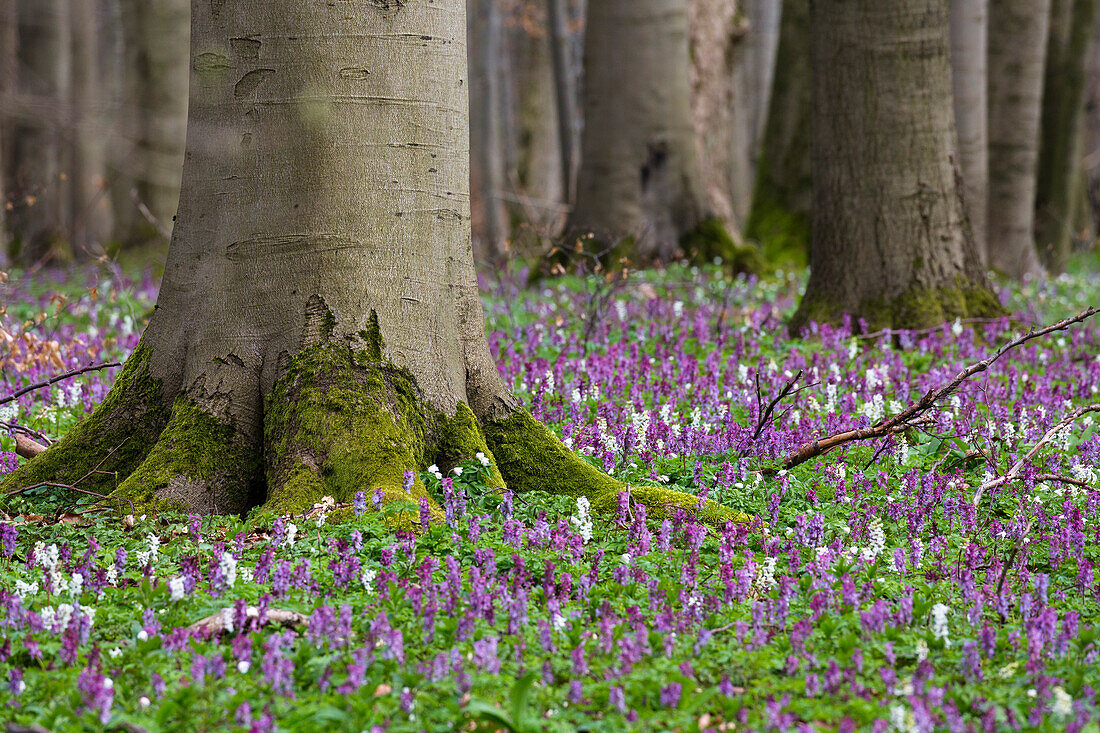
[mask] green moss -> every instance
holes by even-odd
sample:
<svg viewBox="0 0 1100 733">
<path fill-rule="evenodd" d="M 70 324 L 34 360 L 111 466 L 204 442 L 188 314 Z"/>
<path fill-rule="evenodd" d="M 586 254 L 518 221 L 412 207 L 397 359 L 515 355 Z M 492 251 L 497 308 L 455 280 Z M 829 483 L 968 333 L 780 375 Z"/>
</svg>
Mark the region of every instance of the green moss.
<svg viewBox="0 0 1100 733">
<path fill-rule="evenodd" d="M 525 411 L 517 411 L 504 420 L 484 423 L 484 433 L 498 460 L 501 472 L 510 489 L 519 493 L 537 490 L 555 494 L 587 497 L 595 510 L 607 513 L 615 512 L 619 494 L 629 490 L 634 498 L 647 506 L 651 518 L 659 519 L 669 515 L 670 510 L 677 507 L 698 514 L 704 521 L 713 524 L 729 521 L 750 521 L 749 517 L 708 500 L 700 511 L 697 507 L 700 498 L 689 494 L 656 487 L 632 487 L 608 476 L 581 459 L 571 451 L 545 426 L 533 418 Z"/>
<path fill-rule="evenodd" d="M 71 430 L 49 450 L 24 464 L 6 477 L 0 488 L 0 495 L 45 482 L 75 484 L 79 481 L 80 488 L 105 493 L 113 491 L 121 480 L 145 457 L 168 420 L 169 414 L 161 394 L 161 383 L 149 375 L 149 349 L 139 345 L 127 361 L 107 396 L 91 415 Z"/>
<path fill-rule="evenodd" d="M 811 233 L 810 217 L 804 213 L 796 211 L 782 204 L 778 198 L 769 194 L 767 190 L 758 185 L 745 231 L 745 239 L 758 242 L 768 263 L 799 268 L 807 267 Z"/>
<path fill-rule="evenodd" d="M 988 287 L 968 282 L 960 278 L 954 286 L 929 289 L 914 289 L 888 299 L 870 299 L 863 301 L 853 312 L 825 294 L 808 291 L 788 325 L 791 333 L 797 336 L 810 322 L 827 323 L 839 323 L 845 314 L 851 312 L 853 318 L 863 318 L 871 331 L 886 329 L 918 329 L 931 327 L 958 318 L 976 318 L 999 317 L 1006 313 L 993 292 Z"/>
<path fill-rule="evenodd" d="M 172 506 L 205 513 L 241 513 L 249 509 L 252 498 L 252 478 L 257 475 L 259 464 L 256 451 L 231 424 L 212 415 L 190 397 L 180 396 L 176 400 L 169 420 L 149 454 L 115 491 L 113 496 L 130 500 L 140 507 L 157 507 Z"/>
<path fill-rule="evenodd" d="M 505 482 L 501 474 L 494 455 L 488 445 L 480 425 L 470 408 L 464 403 L 459 403 L 455 414 L 452 418 L 441 417 L 434 432 L 435 462 L 446 471 L 458 464 L 461 460 L 474 458 L 480 451 L 493 463 L 488 482 L 488 488 L 497 488 L 505 486 Z"/>
<path fill-rule="evenodd" d="M 384 343 L 381 333 L 377 312 L 372 308 L 368 322 L 368 327 L 360 334 L 367 344 L 366 349 L 368 358 L 375 362 L 381 362 L 384 349 Z"/>
<path fill-rule="evenodd" d="M 723 268 L 732 275 L 746 273 L 760 275 L 766 271 L 767 267 L 756 246 L 736 242 L 730 234 L 721 220 L 716 217 L 711 217 L 704 220 L 681 238 L 680 246 L 692 261 L 699 263 L 709 263 L 721 257 Z"/>
</svg>

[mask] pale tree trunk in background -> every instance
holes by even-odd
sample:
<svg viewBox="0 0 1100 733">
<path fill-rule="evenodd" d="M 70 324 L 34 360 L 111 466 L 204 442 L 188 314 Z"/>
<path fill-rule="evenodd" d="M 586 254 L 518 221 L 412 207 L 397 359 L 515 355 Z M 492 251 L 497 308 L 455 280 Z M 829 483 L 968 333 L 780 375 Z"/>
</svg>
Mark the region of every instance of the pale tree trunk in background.
<svg viewBox="0 0 1100 733">
<path fill-rule="evenodd" d="M 513 206 L 535 230 L 537 236 L 547 236 L 558 231 L 561 224 L 561 202 L 565 200 L 561 168 L 560 141 L 556 111 L 555 86 L 550 44 L 545 28 L 531 29 L 521 27 L 513 30 L 511 35 L 513 51 L 511 55 L 515 72 L 514 95 L 518 105 L 516 139 L 518 155 L 513 184 L 523 200 Z"/>
<path fill-rule="evenodd" d="M 72 27 L 72 80 L 71 97 L 72 121 L 71 218 L 70 235 L 73 254 L 79 258 L 89 257 L 102 252 L 102 245 L 111 234 L 111 215 L 110 198 L 106 194 L 105 141 L 109 133 L 103 117 L 104 98 L 101 94 L 105 81 L 100 64 L 101 57 L 98 36 L 99 23 L 94 0 L 70 0 Z"/>
<path fill-rule="evenodd" d="M 587 13 L 584 68 L 584 126 L 575 205 L 568 229 L 575 234 L 593 233 L 603 248 L 633 238 L 631 259 L 639 265 L 675 257 L 681 237 L 695 228 L 704 218 L 704 200 L 700 185 L 691 113 L 686 0 L 590 0 Z"/>
<path fill-rule="evenodd" d="M 757 165 L 752 205 L 745 231 L 746 238 L 760 242 L 770 259 L 804 262 L 809 248 L 811 208 L 813 198 L 810 159 L 811 73 L 810 57 L 809 0 L 784 0 L 773 84 L 761 150 Z"/>
<path fill-rule="evenodd" d="M 988 168 L 987 34 L 988 26 L 988 0 L 951 0 L 950 33 L 954 107 L 958 139 L 958 162 L 963 178 L 963 188 L 966 212 L 971 224 L 979 254 L 984 262 L 987 254 Z"/>
<path fill-rule="evenodd" d="M 509 232 L 506 204 L 501 195 L 505 189 L 505 155 L 502 129 L 501 60 L 503 36 L 500 13 L 495 0 L 470 0 L 473 10 L 469 14 L 470 56 L 469 61 L 472 105 L 470 111 L 471 149 L 471 189 L 473 213 L 473 231 L 475 250 L 480 259 L 491 262 L 499 261 L 503 256 Z"/>
<path fill-rule="evenodd" d="M 739 230 L 741 221 L 736 216 L 730 173 L 733 165 L 735 114 L 736 104 L 733 82 L 737 46 L 744 34 L 743 19 L 737 4 L 728 0 L 687 0 L 691 63 L 690 68 L 692 119 L 694 125 L 700 184 L 706 203 L 706 209 L 733 230 Z"/>
<path fill-rule="evenodd" d="M 1100 12 L 1093 26 L 1093 39 L 1088 56 L 1086 80 L 1087 85 L 1083 131 L 1083 174 L 1086 189 L 1084 197 L 1087 204 L 1087 217 L 1091 220 L 1093 231 L 1100 227 Z"/>
<path fill-rule="evenodd" d="M 1051 18 L 1045 75 L 1036 199 L 1036 241 L 1041 258 L 1050 272 L 1055 275 L 1065 270 L 1076 230 L 1075 214 L 1080 201 L 1083 182 L 1083 137 L 1086 73 L 1097 8 L 1097 0 L 1052 0 Z"/>
<path fill-rule="evenodd" d="M 188 77 L 188 0 L 120 0 L 120 10 L 123 22 L 124 73 L 127 77 L 122 95 L 133 108 L 122 145 L 114 151 L 112 163 L 114 181 L 112 197 L 116 216 L 115 238 L 124 244 L 139 243 L 157 237 L 156 230 L 138 211 L 132 192 L 162 226 L 169 230 L 179 202 L 186 124 Z"/>
<path fill-rule="evenodd" d="M 96 412 L 51 448 L 5 478 L 5 492 L 49 476 L 61 481 L 96 465 L 123 478 L 113 495 L 133 499 L 142 511 L 165 502 L 192 512 L 241 512 L 262 501 L 276 514 L 298 513 L 327 495 L 349 503 L 357 492 L 381 492 L 385 500 L 430 499 L 417 474 L 433 462 L 445 470 L 481 451 L 497 466 L 490 485 L 588 496 L 596 510 L 612 511 L 624 486 L 570 453 L 549 430 L 531 418 L 505 388 L 489 352 L 470 243 L 465 0 L 412 0 L 370 3 L 351 13 L 341 4 L 259 0 L 193 1 L 191 102 L 180 208 L 156 309 L 138 348 Z M 692 512 L 699 497 L 636 486 L 632 497 L 651 506 L 650 517 L 668 516 L 670 504 Z M 701 513 L 712 522 L 738 517 L 711 504 Z M 116 481 L 94 475 L 95 486 Z M 415 472 L 407 490 L 405 471 Z"/>
<path fill-rule="evenodd" d="M 990 0 L 988 41 L 989 165 L 988 260 L 992 267 L 1013 278 L 1041 275 L 1043 271 L 1036 252 L 1034 230 L 1041 104 L 1051 0 Z"/>
<path fill-rule="evenodd" d="M 559 138 L 558 148 L 560 161 L 559 168 L 561 176 L 562 202 L 567 205 L 572 202 L 575 183 L 576 162 L 578 150 L 576 141 L 577 103 L 577 88 L 573 49 L 573 40 L 571 31 L 568 0 L 548 0 L 548 18 L 549 40 L 553 65 L 556 112 Z"/>
<path fill-rule="evenodd" d="M 13 128 L 14 206 L 10 220 L 13 233 L 20 239 L 19 259 L 27 265 L 51 253 L 62 254 L 58 248 L 69 222 L 69 151 L 67 126 L 70 122 L 68 106 L 70 85 L 69 0 L 21 0 L 18 5 L 19 35 L 19 90 L 21 101 L 12 111 L 17 116 Z"/>
<path fill-rule="evenodd" d="M 740 222 L 746 222 L 751 206 L 757 166 L 764 133 L 775 70 L 783 0 L 741 0 L 742 11 L 748 29 L 737 46 L 733 72 L 734 100 L 732 134 L 734 148 L 731 154 L 730 183 L 735 219 Z"/>
<path fill-rule="evenodd" d="M 17 85 L 18 20 L 16 4 L 11 2 L 0 3 L 0 97 L 16 93 Z M 9 180 L 12 149 L 12 123 L 4 109 L 0 106 L 0 263 L 7 263 L 7 251 L 10 240 L 8 207 L 13 205 L 9 197 Z"/>
<path fill-rule="evenodd" d="M 812 0 L 812 51 L 813 67 L 831 72 L 814 74 L 812 132 L 814 196 L 810 281 L 790 328 L 796 333 L 809 322 L 838 322 L 844 314 L 866 319 L 869 329 L 925 327 L 958 317 L 984 316 L 1002 311 L 987 281 L 963 209 L 954 162 L 955 135 L 949 57 L 948 0 Z"/>
</svg>

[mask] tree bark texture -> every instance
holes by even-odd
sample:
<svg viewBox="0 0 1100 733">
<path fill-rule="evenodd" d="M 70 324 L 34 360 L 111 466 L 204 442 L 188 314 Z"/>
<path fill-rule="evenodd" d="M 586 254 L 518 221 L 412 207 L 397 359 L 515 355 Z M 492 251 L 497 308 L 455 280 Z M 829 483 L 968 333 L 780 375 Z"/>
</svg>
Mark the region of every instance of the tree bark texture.
<svg viewBox="0 0 1100 733">
<path fill-rule="evenodd" d="M 1056 274 L 1065 271 L 1076 229 L 1075 214 L 1079 204 L 1083 185 L 1083 133 L 1087 67 L 1097 13 L 1097 0 L 1052 0 L 1042 111 L 1036 198 L 1036 242 L 1041 259 L 1049 272 Z"/>
<path fill-rule="evenodd" d="M 831 71 L 814 75 L 812 136 L 814 195 L 810 282 L 790 328 L 796 333 L 810 321 L 838 321 L 845 313 L 866 320 L 868 327 L 923 327 L 951 319 L 1001 310 L 987 283 L 963 209 L 954 161 L 955 138 L 948 36 L 948 0 L 811 0 L 813 68 Z"/>
<path fill-rule="evenodd" d="M 18 18 L 16 4 L 10 2 L 0 4 L 0 95 L 14 94 L 17 88 Z M 11 173 L 12 140 L 13 124 L 6 114 L 0 113 L 0 260 L 6 263 L 7 251 L 10 242 L 9 217 L 8 211 L 10 206 L 14 208 L 14 203 L 9 196 L 9 177 Z"/>
<path fill-rule="evenodd" d="M 472 106 L 470 112 L 473 224 L 475 249 L 481 259 L 492 262 L 501 259 L 509 235 L 507 210 L 504 198 L 506 166 L 503 130 L 503 107 L 501 63 L 503 47 L 503 32 L 500 12 L 495 0 L 471 0 L 475 12 L 469 13 L 469 30 L 471 54 L 469 61 Z"/>
<path fill-rule="evenodd" d="M 810 156 L 811 87 L 812 75 L 810 60 L 810 0 L 784 0 L 783 5 L 774 79 L 761 151 L 757 167 L 752 206 L 745 232 L 747 238 L 759 242 L 770 259 L 805 262 L 809 246 L 813 195 Z"/>
<path fill-rule="evenodd" d="M 493 481 L 519 491 L 535 488 L 588 496 L 596 507 L 613 508 L 622 485 L 583 462 L 523 410 L 505 389 L 489 353 L 470 244 L 468 93 L 465 0 L 335 3 L 322 0 L 270 2 L 193 0 L 188 135 L 180 205 L 157 307 L 137 349 L 98 411 L 47 451 L 8 476 L 4 490 L 44 480 L 74 480 L 92 464 L 126 478 L 115 488 L 104 474 L 95 474 L 115 495 L 143 506 L 167 504 L 198 512 L 241 512 L 260 502 L 280 513 L 301 512 L 325 495 L 349 502 L 357 491 L 381 491 L 386 500 L 429 498 L 416 472 L 435 462 L 443 469 L 483 451 L 500 468 Z M 694 508 L 697 497 L 636 487 L 635 498 L 659 508 Z M 737 516 L 708 504 L 712 520 Z"/>
<path fill-rule="evenodd" d="M 734 51 L 733 72 L 733 121 L 731 134 L 733 147 L 729 175 L 734 219 L 744 225 L 749 215 L 761 146 L 764 133 L 775 70 L 783 0 L 742 0 L 740 4 L 746 26 L 745 32 Z"/>
<path fill-rule="evenodd" d="M 573 50 L 574 44 L 571 29 L 568 0 L 547 0 L 549 40 L 553 66 L 557 121 L 558 127 L 562 202 L 568 206 L 573 200 L 577 154 L 577 76 Z"/>
<path fill-rule="evenodd" d="M 990 0 L 988 44 L 989 160 L 988 261 L 992 267 L 1013 278 L 1041 275 L 1043 271 L 1036 252 L 1034 230 L 1041 104 L 1051 0 Z"/>
<path fill-rule="evenodd" d="M 980 256 L 984 262 L 987 253 L 988 171 L 988 102 L 987 98 L 988 14 L 988 0 L 951 0 L 950 31 L 954 107 L 958 140 L 958 163 L 962 173 L 965 210 L 970 221 Z"/>
<path fill-rule="evenodd" d="M 120 11 L 123 24 L 123 106 L 128 109 L 120 126 L 123 132 L 115 137 L 114 150 L 111 157 L 112 199 L 115 216 L 114 238 L 124 244 L 140 243 L 156 238 L 156 231 L 140 213 L 134 200 L 135 196 L 164 227 L 169 228 L 178 208 L 187 124 L 188 77 L 188 0 L 120 0 Z"/>
<path fill-rule="evenodd" d="M 632 257 L 638 264 L 670 259 L 677 254 L 680 239 L 704 219 L 704 202 L 699 179 L 691 114 L 690 73 L 686 0 L 591 0 L 588 5 L 584 68 L 584 127 L 576 201 L 569 228 L 574 234 L 590 233 L 608 246 L 633 237 Z"/>
</svg>

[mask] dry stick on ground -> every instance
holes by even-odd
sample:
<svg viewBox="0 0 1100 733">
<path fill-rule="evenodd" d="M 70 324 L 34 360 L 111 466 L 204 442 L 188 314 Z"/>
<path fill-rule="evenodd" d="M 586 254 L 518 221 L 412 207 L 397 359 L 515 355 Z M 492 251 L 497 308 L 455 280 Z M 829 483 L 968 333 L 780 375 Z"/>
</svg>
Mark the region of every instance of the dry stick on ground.
<svg viewBox="0 0 1100 733">
<path fill-rule="evenodd" d="M 797 373 L 788 380 L 780 391 L 765 408 L 763 401 L 763 395 L 760 383 L 760 370 L 758 369 L 755 375 L 758 420 L 749 445 L 753 444 L 758 440 L 764 429 L 772 419 L 776 408 L 781 401 L 789 396 L 795 395 L 815 385 L 807 385 L 795 389 L 795 385 L 802 378 L 804 371 L 800 369 Z"/>
<path fill-rule="evenodd" d="M 1058 433 L 1086 414 L 1100 411 L 1100 402 L 1076 409 L 1052 427 L 1047 432 L 1026 455 L 1021 458 L 1003 475 L 985 482 L 976 490 L 973 504 L 978 505 L 986 491 L 1002 486 L 1018 479 L 1023 468 L 1038 452 L 1045 445 L 1049 444 Z M 1045 480 L 1067 481 L 1073 483 L 1072 479 L 1067 480 L 1061 477 L 1044 474 L 1051 477 Z"/>
<path fill-rule="evenodd" d="M 8 396 L 0 399 L 0 405 L 13 401 L 23 395 L 35 390 L 43 388 L 64 380 L 89 372 L 114 367 L 121 366 L 121 362 L 108 362 L 88 366 L 71 370 L 46 380 L 29 385 L 14 392 Z"/>
<path fill-rule="evenodd" d="M 928 391 L 919 401 L 911 403 L 906 409 L 894 416 L 879 421 L 867 428 L 852 429 L 808 442 L 789 454 L 782 465 L 786 470 L 818 457 L 838 447 L 853 442 L 886 437 L 918 426 L 921 420 L 926 422 L 931 419 L 926 413 L 942 400 L 954 393 L 963 382 L 977 374 L 985 371 L 1007 352 L 1033 339 L 1058 331 L 1065 330 L 1070 326 L 1084 321 L 1099 313 L 1100 309 L 1090 307 L 1076 316 L 1065 319 L 1040 330 L 1033 330 L 1001 347 L 993 355 L 962 370 L 945 386 Z"/>
</svg>

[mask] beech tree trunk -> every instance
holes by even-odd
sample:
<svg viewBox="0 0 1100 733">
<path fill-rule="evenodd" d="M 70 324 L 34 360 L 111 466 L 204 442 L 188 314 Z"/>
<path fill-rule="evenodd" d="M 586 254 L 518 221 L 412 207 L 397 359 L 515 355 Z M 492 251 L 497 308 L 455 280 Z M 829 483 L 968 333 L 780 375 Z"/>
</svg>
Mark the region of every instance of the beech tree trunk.
<svg viewBox="0 0 1100 733">
<path fill-rule="evenodd" d="M 988 284 L 964 215 L 954 162 L 955 137 L 948 35 L 948 0 L 813 0 L 811 7 L 813 68 L 831 71 L 814 75 L 812 136 L 814 195 L 810 281 L 790 328 L 796 334 L 809 322 L 838 322 L 845 313 L 866 320 L 867 329 L 926 327 L 952 318 L 988 315 L 1002 311 Z"/>
<path fill-rule="evenodd" d="M 1036 237 L 1039 253 L 1046 268 L 1053 274 L 1064 272 L 1076 229 L 1075 217 L 1084 185 L 1083 166 L 1083 134 L 1087 64 L 1097 12 L 1097 0 L 1052 0 L 1051 18 L 1045 74 L 1036 198 Z"/>
<path fill-rule="evenodd" d="M 120 0 L 124 75 L 123 100 L 128 109 L 122 124 L 122 133 L 114 137 L 115 149 L 112 155 L 112 199 L 115 216 L 114 238 L 125 245 L 141 243 L 158 237 L 156 229 L 138 210 L 139 201 L 163 227 L 170 229 L 179 201 L 187 118 L 188 80 L 188 0 Z"/>
<path fill-rule="evenodd" d="M 812 76 L 810 57 L 810 0 L 784 0 L 773 85 L 760 157 L 757 166 L 752 206 L 746 226 L 745 236 L 760 243 L 770 259 L 805 262 L 809 248 L 813 197 L 810 155 L 811 86 Z"/>
<path fill-rule="evenodd" d="M 987 253 L 988 171 L 988 124 L 987 75 L 988 0 L 952 0 L 950 21 L 951 51 L 954 108 L 958 138 L 958 163 L 962 173 L 965 211 L 970 221 L 979 253 L 984 263 Z"/>
<path fill-rule="evenodd" d="M 731 167 L 729 174 L 735 220 L 744 224 L 749 216 L 758 163 L 775 73 L 783 0 L 742 0 L 741 5 L 747 29 L 735 48 L 733 67 L 733 110 Z"/>
<path fill-rule="evenodd" d="M 501 259 L 508 236 L 508 217 L 504 199 L 506 163 L 502 125 L 502 84 L 500 62 L 502 55 L 503 34 L 500 13 L 494 0 L 472 0 L 476 12 L 469 15 L 471 44 L 470 69 L 473 105 L 470 111 L 471 149 L 472 157 L 473 229 L 476 252 L 483 260 L 493 262 Z"/>
<path fill-rule="evenodd" d="M 17 7 L 14 2 L 0 3 L 0 96 L 6 96 L 14 93 L 17 88 L 16 81 L 18 37 L 18 26 Z M 10 236 L 8 217 L 8 205 L 15 206 L 9 195 L 9 181 L 12 150 L 12 122 L 4 110 L 0 109 L 0 262 L 6 263 Z"/>
<path fill-rule="evenodd" d="M 989 115 L 989 163 L 988 260 L 992 267 L 1013 278 L 1041 275 L 1043 271 L 1036 252 L 1034 231 L 1041 103 L 1051 0 L 990 0 L 988 89 Z"/>
<path fill-rule="evenodd" d="M 562 200 L 567 206 L 572 202 L 575 182 L 577 150 L 576 137 L 577 102 L 576 77 L 573 59 L 573 41 L 569 26 L 568 0 L 547 0 L 549 40 L 553 65 L 557 121 L 558 125 Z"/>
<path fill-rule="evenodd" d="M 690 73 L 686 0 L 590 0 L 588 7 L 585 42 L 584 125 L 576 201 L 568 229 L 575 234 L 593 234 L 604 248 L 632 237 L 631 258 L 638 264 L 669 260 L 678 254 L 680 239 L 700 224 L 705 214 L 691 115 Z"/>
<path fill-rule="evenodd" d="M 280 513 L 300 512 L 326 495 L 349 502 L 356 492 L 380 490 L 387 501 L 428 497 L 419 477 L 406 484 L 406 473 L 437 463 L 443 470 L 482 451 L 499 467 L 493 482 L 520 491 L 534 488 L 590 497 L 594 506 L 611 510 L 624 486 L 584 463 L 522 409 L 504 387 L 489 352 L 472 260 L 469 217 L 469 140 L 464 0 L 417 0 L 365 4 L 352 13 L 342 4 L 318 1 L 193 0 L 191 75 L 187 149 L 180 206 L 157 307 L 136 351 L 98 410 L 47 451 L 8 476 L 5 491 L 49 479 L 68 483 L 102 461 L 101 471 L 118 472 L 122 482 L 97 472 L 92 484 L 143 507 L 168 504 L 195 512 L 241 512 L 258 503 Z M 660 515 L 673 506 L 694 509 L 698 497 L 635 486 L 633 494 Z M 702 513 L 713 521 L 740 516 L 709 503 Z"/>
<path fill-rule="evenodd" d="M 104 100 L 101 94 L 105 81 L 101 63 L 96 6 L 94 0 L 70 0 L 72 19 L 72 77 L 71 100 L 72 117 L 71 138 L 71 214 L 70 239 L 74 255 L 78 258 L 88 258 L 103 251 L 101 246 L 111 234 L 111 211 L 110 198 L 106 193 L 106 140 L 108 136 L 104 116 Z"/>
</svg>

